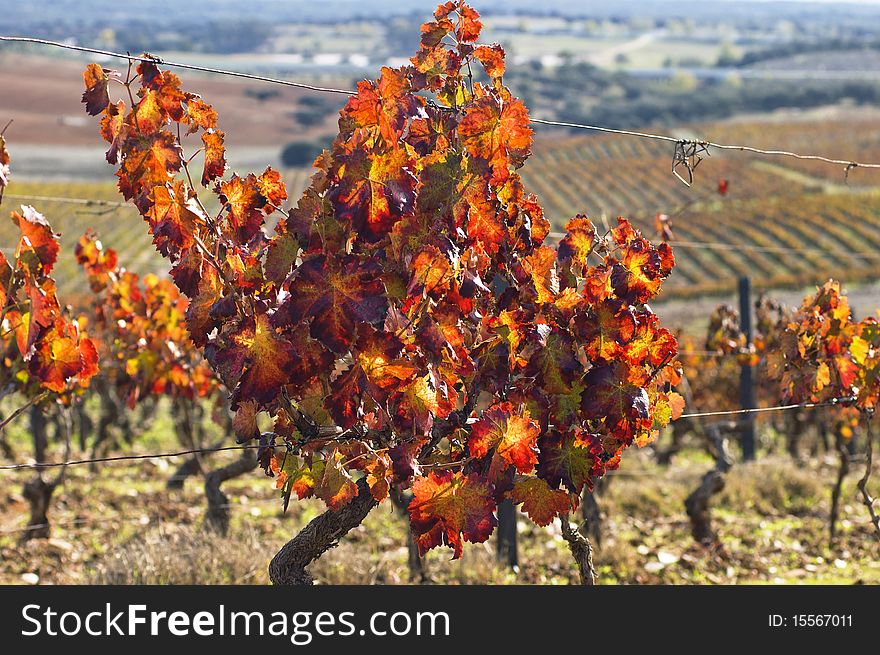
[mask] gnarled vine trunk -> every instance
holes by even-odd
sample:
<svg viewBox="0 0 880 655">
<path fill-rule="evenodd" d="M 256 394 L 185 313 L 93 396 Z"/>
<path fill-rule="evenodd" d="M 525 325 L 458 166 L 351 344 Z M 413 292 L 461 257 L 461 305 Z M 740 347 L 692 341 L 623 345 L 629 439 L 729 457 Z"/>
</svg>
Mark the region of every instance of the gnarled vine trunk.
<svg viewBox="0 0 880 655">
<path fill-rule="evenodd" d="M 865 413 L 866 437 L 865 470 L 863 475 L 858 482 L 858 488 L 861 494 L 863 503 L 867 509 L 873 526 L 879 539 L 880 537 L 880 514 L 878 514 L 874 506 L 876 499 L 870 495 L 867 486 L 871 476 L 873 464 L 873 433 L 872 426 L 873 412 Z"/>
<path fill-rule="evenodd" d="M 258 461 L 254 449 L 247 449 L 242 451 L 240 458 L 226 466 L 208 473 L 205 477 L 205 492 L 208 506 L 206 516 L 207 524 L 225 536 L 228 531 L 230 516 L 228 498 L 220 488 L 223 483 L 250 471 L 257 467 Z"/>
<path fill-rule="evenodd" d="M 58 485 L 54 482 L 45 480 L 39 471 L 35 476 L 24 484 L 23 494 L 29 504 L 30 516 L 28 523 L 22 535 L 22 541 L 27 541 L 31 539 L 48 538 L 50 533 L 48 514 L 52 496 Z"/>
<path fill-rule="evenodd" d="M 728 439 L 722 434 L 720 424 L 708 425 L 706 430 L 715 446 L 716 463 L 713 469 L 706 473 L 697 489 L 692 492 L 685 501 L 685 507 L 691 522 L 692 535 L 697 542 L 704 544 L 712 544 L 718 539 L 712 528 L 709 504 L 712 497 L 724 488 L 726 474 L 733 465 L 733 459 L 729 452 Z"/>
<path fill-rule="evenodd" d="M 598 484 L 604 480 L 603 478 L 597 481 L 593 491 L 585 487 L 582 496 L 582 517 L 584 522 L 581 528 L 581 533 L 593 541 L 597 547 L 601 549 L 602 530 L 602 517 L 601 510 L 596 499 L 596 494 L 599 488 Z"/>
<path fill-rule="evenodd" d="M 405 493 L 394 487 L 391 488 L 389 496 L 392 502 L 399 512 L 404 516 L 407 523 L 407 539 L 408 561 L 409 578 L 410 582 L 416 582 L 422 584 L 430 581 L 430 577 L 427 570 L 424 559 L 420 554 L 409 527 L 409 515 L 408 508 L 412 498 L 411 494 Z"/>
<path fill-rule="evenodd" d="M 42 470 L 38 469 L 34 477 L 25 483 L 23 490 L 24 497 L 28 500 L 30 511 L 29 520 L 20 541 L 27 541 L 31 539 L 49 537 L 50 527 L 48 512 L 54 492 L 63 483 L 66 471 L 66 464 L 54 480 L 48 481 L 44 478 Z M 33 406 L 30 412 L 30 424 L 34 447 L 35 461 L 39 464 L 45 463 L 48 444 L 47 433 L 47 420 L 40 408 Z M 65 461 L 69 458 L 71 435 L 71 419 L 68 410 L 62 410 L 59 420 L 59 429 L 65 445 L 63 457 Z"/>
<path fill-rule="evenodd" d="M 194 455 L 184 460 L 183 462 L 168 479 L 166 483 L 166 489 L 171 490 L 178 490 L 182 489 L 187 478 L 202 472 L 200 457 Z"/>
<path fill-rule="evenodd" d="M 370 491 L 365 478 L 361 478 L 357 483 L 358 494 L 351 502 L 335 512 L 328 510 L 311 521 L 292 539 L 285 544 L 271 560 L 268 571 L 271 582 L 276 585 L 312 585 L 314 580 L 306 568 L 313 562 L 330 549 L 336 546 L 340 538 L 362 523 L 371 510 L 378 505 Z"/>
<path fill-rule="evenodd" d="M 568 544 L 572 556 L 578 568 L 579 576 L 581 585 L 588 586 L 593 586 L 598 582 L 592 557 L 592 546 L 589 539 L 571 526 L 567 515 L 560 517 L 562 531 L 562 535 Z"/>
<path fill-rule="evenodd" d="M 831 509 L 829 517 L 829 527 L 830 539 L 832 543 L 836 540 L 837 532 L 837 524 L 839 516 L 839 506 L 843 483 L 845 478 L 849 471 L 850 457 L 849 450 L 843 438 L 839 434 L 835 436 L 836 449 L 839 456 L 839 462 L 837 478 L 831 494 Z"/>
</svg>

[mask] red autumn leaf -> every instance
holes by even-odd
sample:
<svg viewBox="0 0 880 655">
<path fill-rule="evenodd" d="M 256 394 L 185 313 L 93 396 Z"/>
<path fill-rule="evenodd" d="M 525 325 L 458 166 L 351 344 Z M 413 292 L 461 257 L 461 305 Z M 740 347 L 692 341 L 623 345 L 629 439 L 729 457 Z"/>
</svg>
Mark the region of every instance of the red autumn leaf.
<svg viewBox="0 0 880 655">
<path fill-rule="evenodd" d="M 240 242 L 248 243 L 260 230 L 264 221 L 265 215 L 263 210 L 267 201 L 261 192 L 259 179 L 252 173 L 243 178 L 235 175 L 228 181 L 221 182 L 219 186 L 221 203 L 225 204 L 227 211 L 227 219 L 234 235 Z"/>
<path fill-rule="evenodd" d="M 612 265 L 611 274 L 611 283 L 617 295 L 631 303 L 643 303 L 657 294 L 662 283 L 670 273 L 674 264 L 672 251 L 668 244 L 662 243 L 656 248 L 632 229 L 629 222 L 620 217 L 618 226 L 612 230 L 612 235 L 620 250 L 615 257 L 608 257 Z"/>
<path fill-rule="evenodd" d="M 448 257 L 435 246 L 426 244 L 413 258 L 410 267 L 412 274 L 407 292 L 410 298 L 425 295 L 441 296 L 451 289 L 455 277 Z"/>
<path fill-rule="evenodd" d="M 488 539 L 498 522 L 493 513 L 496 505 L 488 485 L 475 474 L 464 475 L 460 472 L 432 472 L 425 477 L 417 477 L 413 484 L 413 498 L 409 510 L 413 537 L 422 555 L 435 546 L 448 545 L 453 549 L 453 559 L 460 558 L 462 551 L 462 540 L 480 544 Z"/>
<path fill-rule="evenodd" d="M 127 136 L 127 127 L 124 122 L 125 116 L 125 106 L 123 100 L 114 104 L 112 103 L 105 108 L 100 123 L 100 132 L 102 136 L 111 146 L 106 153 L 106 159 L 109 163 L 114 165 L 118 163 L 118 153 Z"/>
<path fill-rule="evenodd" d="M 217 129 L 218 116 L 216 110 L 210 105 L 198 98 L 191 95 L 186 99 L 186 112 L 181 121 L 190 125 L 188 133 L 194 133 L 199 128 L 207 131 Z"/>
<path fill-rule="evenodd" d="M 435 12 L 435 16 L 439 21 L 450 15 L 454 10 L 458 15 L 457 26 L 455 30 L 455 34 L 456 38 L 459 43 L 473 43 L 478 39 L 483 25 L 479 19 L 479 13 L 464 2 L 446 2 L 445 4 L 441 4 Z"/>
<path fill-rule="evenodd" d="M 580 314 L 576 317 L 575 322 L 578 337 L 582 340 L 586 354 L 594 362 L 612 362 L 620 357 L 626 344 L 631 342 L 636 332 L 636 321 L 633 311 L 617 302 L 605 300 L 594 305 L 589 313 Z"/>
<path fill-rule="evenodd" d="M 380 268 L 372 261 L 362 261 L 353 256 L 332 259 L 319 255 L 308 260 L 298 267 L 290 284 L 290 295 L 279 309 L 275 320 L 280 324 L 291 325 L 311 318 L 311 335 L 335 352 L 345 352 L 354 340 L 356 324 L 363 322 L 379 326 L 384 319 L 387 308 L 384 286 L 379 278 Z"/>
<path fill-rule="evenodd" d="M 677 341 L 674 335 L 664 328 L 659 327 L 659 318 L 654 314 L 642 311 L 638 316 L 638 321 L 632 333 L 624 343 L 623 359 L 633 365 L 649 365 L 655 368 L 671 361 L 677 353 Z"/>
<path fill-rule="evenodd" d="M 149 191 L 152 187 L 165 185 L 181 169 L 182 163 L 180 147 L 171 132 L 161 131 L 156 133 L 145 135 L 131 136 L 126 139 L 121 148 L 124 153 L 122 164 L 117 174 L 120 190 L 126 199 L 133 199 L 145 190 Z"/>
<path fill-rule="evenodd" d="M 388 399 L 389 411 L 395 427 L 403 434 L 428 435 L 432 429 L 435 418 L 444 419 L 455 409 L 456 393 L 443 381 L 438 379 L 429 372 L 425 375 L 414 377 L 397 387 Z"/>
<path fill-rule="evenodd" d="M 444 78 L 450 78 L 457 74 L 462 59 L 456 52 L 441 45 L 430 47 L 423 46 L 411 60 L 417 71 L 424 75 L 424 87 L 437 91 L 443 86 Z"/>
<path fill-rule="evenodd" d="M 283 490 L 284 506 L 285 511 L 291 492 L 296 493 L 298 499 L 302 500 L 313 496 L 316 488 L 324 473 L 324 460 L 316 460 L 312 463 L 290 453 L 278 454 L 274 452 L 269 462 L 271 472 L 275 477 L 275 488 Z"/>
<path fill-rule="evenodd" d="M 580 494 L 585 484 L 592 488 L 591 478 L 594 461 L 589 442 L 581 435 L 551 430 L 548 434 L 542 437 L 539 442 L 539 461 L 536 475 L 546 480 L 551 487 L 558 488 L 560 484 L 564 484 L 572 494 Z"/>
<path fill-rule="evenodd" d="M 503 49 L 499 44 L 494 44 L 489 46 L 480 46 L 475 49 L 473 54 L 482 64 L 488 76 L 492 78 L 499 78 L 503 76 L 505 71 L 505 65 L 504 60 L 505 54 Z"/>
<path fill-rule="evenodd" d="M 559 330 L 542 336 L 539 345 L 530 357 L 525 371 L 527 376 L 534 377 L 543 392 L 547 394 L 566 394 L 570 392 L 572 385 L 582 372 L 583 367 L 577 358 L 576 345 L 573 339 L 568 332 Z"/>
<path fill-rule="evenodd" d="M 82 97 L 82 102 L 86 104 L 86 110 L 88 114 L 94 116 L 102 112 L 110 103 L 109 95 L 108 91 L 109 79 L 107 72 L 97 64 L 92 63 L 87 66 L 83 74 L 83 77 L 86 89 Z"/>
<path fill-rule="evenodd" d="M 432 21 L 424 23 L 421 27 L 421 38 L 420 36 L 421 45 L 425 47 L 433 47 L 439 45 L 443 38 L 453 31 L 454 27 L 453 23 L 447 17 L 437 21 Z"/>
<path fill-rule="evenodd" d="M 257 185 L 261 194 L 271 206 L 270 210 L 275 207 L 279 207 L 284 201 L 288 199 L 288 194 L 280 173 L 268 166 L 263 173 L 257 179 Z"/>
<path fill-rule="evenodd" d="M 50 273 L 55 264 L 60 247 L 58 241 L 60 235 L 53 233 L 51 227 L 46 218 L 32 207 L 27 205 L 21 205 L 22 214 L 14 211 L 10 214 L 12 221 L 17 225 L 21 233 L 15 254 L 17 259 L 21 258 L 29 251 L 34 253 L 38 267 L 45 274 Z M 30 268 L 29 264 L 24 264 Z"/>
<path fill-rule="evenodd" d="M 317 481 L 314 488 L 314 494 L 323 500 L 331 511 L 338 511 L 352 500 L 358 493 L 357 486 L 344 466 L 345 462 L 344 456 L 338 450 L 331 453 L 325 460 L 321 477 Z"/>
<path fill-rule="evenodd" d="M 140 135 L 149 135 L 156 134 L 164 130 L 169 121 L 169 117 L 162 107 L 159 95 L 154 91 L 142 88 L 140 92 L 141 98 L 133 107 L 130 116 L 126 119 L 130 127 L 134 128 Z"/>
<path fill-rule="evenodd" d="M 192 298 L 198 295 L 200 282 L 202 277 L 202 268 L 205 264 L 204 259 L 204 254 L 196 249 L 192 248 L 183 252 L 175 265 L 170 269 L 170 275 L 179 289 L 188 297 Z"/>
<path fill-rule="evenodd" d="M 403 343 L 393 334 L 386 332 L 380 332 L 368 325 L 362 324 L 358 329 L 357 341 L 352 348 L 353 365 L 338 377 L 332 384 L 333 391 L 326 401 L 325 405 L 340 427 L 346 429 L 352 427 L 358 419 L 358 412 L 365 394 L 372 402 L 385 403 L 390 392 L 415 375 L 418 369 L 415 365 L 399 357 L 403 348 Z"/>
<path fill-rule="evenodd" d="M 493 450 L 508 463 L 514 465 L 519 473 L 530 473 L 537 463 L 536 444 L 540 429 L 537 423 L 531 419 L 528 410 L 517 414 L 510 403 L 505 402 L 496 405 L 482 412 L 480 419 L 473 424 L 469 441 L 469 449 L 472 456 L 479 458 L 483 457 Z"/>
<path fill-rule="evenodd" d="M 191 248 L 201 227 L 207 224 L 206 218 L 202 212 L 195 198 L 194 192 L 180 180 L 170 184 L 152 187 L 151 206 L 147 216 L 152 229 L 156 246 L 162 254 Z"/>
<path fill-rule="evenodd" d="M 240 403 L 232 422 L 232 426 L 238 442 L 243 443 L 251 439 L 259 437 L 259 430 L 257 422 L 257 416 L 259 409 L 258 403 L 254 400 L 249 400 Z"/>
<path fill-rule="evenodd" d="M 328 354 L 318 344 L 303 336 L 295 342 L 276 334 L 265 314 L 258 314 L 256 318 L 246 320 L 229 335 L 229 341 L 226 347 L 210 344 L 205 355 L 230 388 L 234 388 L 232 399 L 235 406 L 239 399 L 253 399 L 263 404 L 269 404 L 279 395 L 283 386 L 289 384 L 304 386 L 307 381 L 324 370 L 331 363 Z"/>
<path fill-rule="evenodd" d="M 393 477 L 392 462 L 390 456 L 386 454 L 377 454 L 370 457 L 364 467 L 367 472 L 367 483 L 370 489 L 371 494 L 377 502 L 381 502 L 389 496 L 390 488 L 390 484 Z"/>
<path fill-rule="evenodd" d="M 371 154 L 359 149 L 344 158 L 344 173 L 330 195 L 339 219 L 349 222 L 353 230 L 367 240 L 374 241 L 386 236 L 396 222 L 411 212 L 415 202 L 417 179 L 413 173 L 413 163 L 404 148 L 383 153 Z"/>
<path fill-rule="evenodd" d="M 414 117 L 421 104 L 411 92 L 411 84 L 406 74 L 401 70 L 382 67 L 379 80 L 375 83 L 364 81 L 358 82 L 357 95 L 351 97 L 342 112 L 343 117 L 349 119 L 357 128 L 377 128 L 385 142 L 390 148 L 398 148 L 400 138 L 404 133 L 410 119 Z"/>
<path fill-rule="evenodd" d="M 645 425 L 645 420 L 650 427 L 650 402 L 645 388 L 633 382 L 632 377 L 635 372 L 630 366 L 621 361 L 592 368 L 584 377 L 585 390 L 582 395 L 582 408 L 586 417 L 595 420 L 603 419 L 607 427 L 629 440 L 634 432 Z"/>
<path fill-rule="evenodd" d="M 88 338 L 80 338 L 75 327 L 63 319 L 58 318 L 53 325 L 39 340 L 34 354 L 29 363 L 29 371 L 45 389 L 59 393 L 64 390 L 68 381 L 75 377 L 85 380 L 97 373 L 97 352 L 93 343 Z"/>
<path fill-rule="evenodd" d="M 530 153 L 533 132 L 529 125 L 528 111 L 522 101 L 515 99 L 504 101 L 492 93 L 470 102 L 459 124 L 459 134 L 465 147 L 470 155 L 478 159 L 488 162 L 492 169 L 494 181 L 503 181 L 509 174 L 509 167 L 519 167 Z"/>
<path fill-rule="evenodd" d="M 557 252 L 546 246 L 542 246 L 523 260 L 523 267 L 530 276 L 537 295 L 537 300 L 539 304 L 551 303 L 555 300 L 556 294 L 559 290 L 559 283 L 555 268 Z"/>
<path fill-rule="evenodd" d="M 178 122 L 183 121 L 185 114 L 185 104 L 188 99 L 187 95 L 181 91 L 181 81 L 175 73 L 166 70 L 160 71 L 149 79 L 144 79 L 144 86 L 155 93 L 156 101 L 162 112 L 172 120 Z"/>
<path fill-rule="evenodd" d="M 473 240 L 490 256 L 496 254 L 501 246 L 508 238 L 508 233 L 494 203 L 490 202 L 484 191 L 476 185 L 472 185 L 466 190 L 464 199 L 467 204 L 467 236 Z"/>
<path fill-rule="evenodd" d="M 566 514 L 573 509 L 570 494 L 560 490 L 552 489 L 544 479 L 535 477 L 528 477 L 516 481 L 509 495 L 514 504 L 522 504 L 522 509 L 535 524 L 546 528 L 557 516 Z"/>
<path fill-rule="evenodd" d="M 280 285 L 290 274 L 300 254 L 300 244 L 295 235 L 290 232 L 286 232 L 273 237 L 268 245 L 264 269 L 265 275 L 268 280 Z"/>
<path fill-rule="evenodd" d="M 566 234 L 560 242 L 558 249 L 558 256 L 560 260 L 576 264 L 579 270 L 588 266 L 587 259 L 596 247 L 596 229 L 590 219 L 582 215 L 578 215 L 565 225 Z"/>
<path fill-rule="evenodd" d="M 224 132 L 217 130 L 211 130 L 203 133 L 202 138 L 205 156 L 203 171 L 201 181 L 202 185 L 207 187 L 212 181 L 222 177 L 226 169 L 224 138 Z"/>
<path fill-rule="evenodd" d="M 224 289 L 223 284 L 216 269 L 212 266 L 205 264 L 198 276 L 198 280 L 192 279 L 192 268 L 180 269 L 176 273 L 190 284 L 197 284 L 197 292 L 191 296 L 191 301 L 186 311 L 186 322 L 188 330 L 195 345 L 203 348 L 208 343 L 208 335 L 221 324 L 219 319 L 211 313 L 212 308 L 224 299 Z M 186 264 L 190 267 L 199 265 L 189 260 L 181 260 L 181 264 Z"/>
<path fill-rule="evenodd" d="M 652 415 L 653 423 L 650 430 L 646 430 L 641 441 L 637 439 L 636 446 L 642 447 L 656 438 L 659 434 L 659 430 L 666 426 L 672 421 L 676 420 L 682 415 L 685 405 L 684 398 L 676 392 L 660 392 L 657 396 L 653 403 L 652 410 Z"/>
</svg>

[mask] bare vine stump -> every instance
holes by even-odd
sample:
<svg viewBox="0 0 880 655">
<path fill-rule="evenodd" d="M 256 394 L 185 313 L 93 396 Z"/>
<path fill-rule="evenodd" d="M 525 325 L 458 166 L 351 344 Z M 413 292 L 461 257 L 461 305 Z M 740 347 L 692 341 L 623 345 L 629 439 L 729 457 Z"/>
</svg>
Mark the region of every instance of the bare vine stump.
<svg viewBox="0 0 880 655">
<path fill-rule="evenodd" d="M 24 497 L 28 500 L 30 508 L 30 518 L 20 541 L 26 541 L 37 538 L 48 538 L 50 533 L 48 514 L 52 496 L 57 486 L 57 482 L 48 482 L 44 480 L 40 472 L 35 477 L 25 483 L 23 490 Z"/>
<path fill-rule="evenodd" d="M 409 527 L 409 516 L 408 507 L 412 499 L 412 495 L 401 491 L 393 487 L 392 488 L 389 495 L 392 502 L 396 509 L 404 516 L 407 523 L 407 540 L 408 560 L 409 580 L 416 583 L 423 584 L 431 582 L 424 559 L 420 554 Z"/>
<path fill-rule="evenodd" d="M 254 450 L 243 450 L 240 458 L 226 466 L 208 473 L 205 478 L 205 492 L 208 504 L 206 516 L 207 524 L 224 536 L 228 531 L 230 516 L 228 498 L 221 490 L 221 486 L 225 481 L 242 475 L 256 468 L 258 462 Z"/>
<path fill-rule="evenodd" d="M 829 517 L 829 530 L 831 543 L 834 543 L 837 536 L 837 524 L 839 517 L 839 507 L 842 488 L 844 480 L 850 469 L 850 456 L 849 451 L 845 442 L 838 434 L 836 437 L 836 447 L 839 457 L 839 461 L 838 472 L 835 484 L 832 490 L 831 501 L 831 509 Z"/>
<path fill-rule="evenodd" d="M 115 425 L 120 419 L 120 409 L 103 382 L 99 382 L 96 386 L 100 401 L 100 414 L 94 440 L 91 448 L 90 459 L 98 459 L 99 451 L 106 450 L 111 444 L 111 426 Z M 93 462 L 89 466 L 90 472 L 94 474 L 98 469 L 97 463 Z"/>
<path fill-rule="evenodd" d="M 171 477 L 166 481 L 166 489 L 171 490 L 178 490 L 183 489 L 186 478 L 199 474 L 202 470 L 201 465 L 198 457 L 193 456 L 188 458 L 179 466 Z"/>
<path fill-rule="evenodd" d="M 313 578 L 305 568 L 328 550 L 336 546 L 340 538 L 362 523 L 369 513 L 377 504 L 370 491 L 365 478 L 358 480 L 358 495 L 347 505 L 336 512 L 328 510 L 311 521 L 292 539 L 283 546 L 270 562 L 268 571 L 271 582 L 276 585 L 313 585 Z"/>
<path fill-rule="evenodd" d="M 582 501 L 582 516 L 584 522 L 581 528 L 581 533 L 595 543 L 597 548 L 601 549 L 602 526 L 602 514 L 594 493 L 585 487 L 583 492 Z"/>
<path fill-rule="evenodd" d="M 30 504 L 30 518 L 20 541 L 26 541 L 36 538 L 48 538 L 50 531 L 48 513 L 53 493 L 64 481 L 67 467 L 65 463 L 54 480 L 46 481 L 43 477 L 42 471 L 38 470 L 35 476 L 24 485 L 23 494 Z M 46 452 L 48 447 L 47 430 L 48 422 L 45 415 L 39 407 L 33 406 L 30 412 L 30 426 L 34 449 L 35 461 L 39 464 L 46 463 Z M 57 427 L 64 444 L 63 459 L 66 463 L 70 454 L 72 423 L 70 411 L 63 411 L 58 418 Z"/>
<path fill-rule="evenodd" d="M 863 475 L 858 482 L 858 488 L 862 497 L 863 502 L 868 512 L 877 537 L 880 538 L 880 514 L 878 514 L 874 506 L 876 499 L 869 494 L 868 485 L 872 473 L 873 463 L 873 434 L 872 427 L 873 411 L 865 413 L 866 439 L 865 464 L 865 470 Z"/>
<path fill-rule="evenodd" d="M 592 586 L 596 584 L 596 575 L 592 557 L 592 547 L 589 539 L 572 527 L 567 516 L 561 516 L 560 520 L 562 528 L 562 535 L 568 544 L 573 558 L 578 568 L 581 585 L 588 586 Z"/>
<path fill-rule="evenodd" d="M 79 402 L 74 407 L 74 411 L 75 423 L 77 430 L 79 445 L 79 449 L 84 452 L 87 448 L 88 440 L 94 429 L 94 423 L 85 408 L 85 402 Z"/>
<path fill-rule="evenodd" d="M 727 438 L 722 435 L 720 426 L 716 425 L 707 426 L 707 430 L 717 450 L 715 467 L 705 474 L 698 488 L 689 495 L 685 502 L 685 507 L 691 522 L 692 535 L 697 542 L 708 545 L 717 542 L 717 537 L 711 525 L 710 506 L 711 497 L 720 492 L 725 487 L 725 477 L 733 462 L 730 452 Z"/>
<path fill-rule="evenodd" d="M 689 495 L 685 502 L 686 510 L 691 522 L 691 531 L 695 540 L 703 544 L 712 544 L 718 539 L 711 525 L 711 520 L 709 508 L 709 502 L 712 496 L 720 492 L 725 487 L 724 473 L 713 469 L 704 476 L 699 487 Z"/>
<path fill-rule="evenodd" d="M 15 449 L 7 441 L 5 432 L 0 432 L 0 452 L 7 460 L 15 461 L 17 458 Z M 0 416 L 0 421 L 4 418 L 1 414 Z"/>
</svg>

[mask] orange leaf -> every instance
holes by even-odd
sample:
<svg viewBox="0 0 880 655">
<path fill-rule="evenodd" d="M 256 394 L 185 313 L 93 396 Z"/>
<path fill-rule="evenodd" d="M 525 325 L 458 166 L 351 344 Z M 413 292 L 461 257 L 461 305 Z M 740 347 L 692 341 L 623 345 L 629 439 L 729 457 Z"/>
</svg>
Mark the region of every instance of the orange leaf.
<svg viewBox="0 0 880 655">
<path fill-rule="evenodd" d="M 510 493 L 511 500 L 516 504 L 522 503 L 522 509 L 535 524 L 544 527 L 550 524 L 557 516 L 567 513 L 573 509 L 571 495 L 563 491 L 552 489 L 544 479 L 535 477 L 527 477 L 517 481 Z"/>
<path fill-rule="evenodd" d="M 438 545 L 449 545 L 453 550 L 453 559 L 460 558 L 462 551 L 462 540 L 480 544 L 488 539 L 498 522 L 493 513 L 496 506 L 487 483 L 474 474 L 464 476 L 460 471 L 432 472 L 426 477 L 416 477 L 413 486 L 413 498 L 409 510 L 413 536 L 421 555 Z"/>
<path fill-rule="evenodd" d="M 87 66 L 83 74 L 83 77 L 86 89 L 82 97 L 82 102 L 86 104 L 86 110 L 88 114 L 94 116 L 102 112 L 110 103 L 108 90 L 109 78 L 106 71 L 102 67 L 97 64 L 92 63 Z"/>
<path fill-rule="evenodd" d="M 506 462 L 515 466 L 520 473 L 530 473 L 537 463 L 536 442 L 541 429 L 526 410 L 521 415 L 515 414 L 511 402 L 498 403 L 482 413 L 480 419 L 473 424 L 469 441 L 469 451 L 474 457 L 481 458 L 494 449 Z"/>
</svg>

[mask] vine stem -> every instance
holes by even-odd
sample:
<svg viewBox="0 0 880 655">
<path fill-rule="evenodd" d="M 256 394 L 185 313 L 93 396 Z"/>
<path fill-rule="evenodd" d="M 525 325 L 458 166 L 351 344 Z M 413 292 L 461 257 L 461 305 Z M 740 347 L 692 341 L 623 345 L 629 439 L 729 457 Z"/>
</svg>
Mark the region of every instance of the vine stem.
<svg viewBox="0 0 880 655">
<path fill-rule="evenodd" d="M 40 402 L 47 396 L 48 392 L 43 392 L 30 399 L 23 405 L 19 407 L 11 414 L 0 423 L 0 432 L 10 423 L 30 407 Z"/>
<path fill-rule="evenodd" d="M 879 539 L 880 537 L 880 518 L 874 506 L 875 500 L 868 491 L 867 486 L 872 472 L 873 460 L 873 432 L 872 427 L 873 413 L 867 414 L 866 427 L 866 442 L 867 440 L 865 470 L 863 476 L 858 483 L 858 488 L 861 494 L 863 503 L 866 507 L 869 513 L 873 525 Z"/>
<path fill-rule="evenodd" d="M 597 579 L 592 557 L 592 545 L 589 539 L 576 529 L 572 527 L 567 514 L 560 516 L 560 520 L 562 531 L 562 535 L 568 544 L 571 553 L 578 567 L 581 585 L 588 586 L 592 586 L 597 584 Z"/>
</svg>

